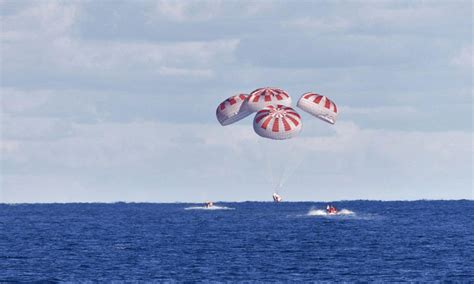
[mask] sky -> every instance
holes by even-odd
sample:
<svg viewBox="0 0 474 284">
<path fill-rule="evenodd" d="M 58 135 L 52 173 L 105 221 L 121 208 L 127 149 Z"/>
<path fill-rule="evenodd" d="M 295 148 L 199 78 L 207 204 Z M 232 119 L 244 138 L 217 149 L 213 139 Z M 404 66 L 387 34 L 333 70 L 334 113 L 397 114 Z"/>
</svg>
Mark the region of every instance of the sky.
<svg viewBox="0 0 474 284">
<path fill-rule="evenodd" d="M 473 199 L 473 6 L 471 1 L 147 1 L 24 1 L 2 0 L 0 4 L 0 63 L 1 133 L 0 203 L 84 202 L 202 202 L 206 200 L 242 201 L 251 200 L 270 201 L 276 185 L 281 184 L 279 191 L 286 201 L 312 201 L 366 199 L 382 200 L 449 199 Z M 339 115 L 335 125 L 329 125 L 301 111 L 303 126 L 300 137 L 286 141 L 266 140 L 253 133 L 252 116 L 223 128 L 215 118 L 216 106 L 227 97 L 266 86 L 274 86 L 286 90 L 295 102 L 303 93 L 311 91 L 326 95 L 338 105 Z"/>
</svg>

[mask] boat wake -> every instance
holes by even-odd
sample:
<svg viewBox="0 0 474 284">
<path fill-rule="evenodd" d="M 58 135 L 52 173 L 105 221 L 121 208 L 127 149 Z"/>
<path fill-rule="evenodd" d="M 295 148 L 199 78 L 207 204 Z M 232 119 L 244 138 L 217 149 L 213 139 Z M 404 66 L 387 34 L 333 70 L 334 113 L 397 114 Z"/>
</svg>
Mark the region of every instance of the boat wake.
<svg viewBox="0 0 474 284">
<path fill-rule="evenodd" d="M 234 210 L 234 208 L 227 207 L 223 206 L 217 206 L 215 205 L 211 207 L 200 206 L 188 207 L 183 210 Z"/>
<path fill-rule="evenodd" d="M 355 216 L 355 212 L 351 211 L 347 209 L 343 209 L 334 214 L 328 214 L 325 210 L 315 209 L 310 209 L 308 213 L 305 215 L 310 216 L 332 216 L 351 215 Z"/>
</svg>

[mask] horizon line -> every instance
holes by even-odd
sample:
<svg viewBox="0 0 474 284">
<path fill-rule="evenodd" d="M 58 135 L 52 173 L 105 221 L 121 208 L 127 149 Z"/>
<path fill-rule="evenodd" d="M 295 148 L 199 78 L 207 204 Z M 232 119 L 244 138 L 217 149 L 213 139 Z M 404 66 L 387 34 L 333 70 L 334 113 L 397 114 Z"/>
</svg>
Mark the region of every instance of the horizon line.
<svg viewBox="0 0 474 284">
<path fill-rule="evenodd" d="M 82 201 L 72 201 L 70 202 L 4 202 L 0 202 L 0 205 L 37 205 L 60 204 L 123 204 L 121 203 L 128 204 L 202 204 L 206 202 L 193 202 L 179 201 L 165 202 L 143 201 L 90 201 L 86 202 Z M 368 202 L 409 202 L 432 201 L 474 201 L 474 198 L 470 199 L 463 198 L 461 199 L 404 199 L 397 200 L 395 199 L 391 200 L 375 199 L 358 199 L 336 200 L 324 200 L 316 201 L 310 200 L 288 201 L 284 201 L 279 203 L 310 203 L 345 202 L 355 202 L 359 201 Z M 274 201 L 268 200 L 263 201 L 259 200 L 233 201 L 226 201 L 223 200 L 219 201 L 213 201 L 213 203 L 274 203 Z"/>
</svg>

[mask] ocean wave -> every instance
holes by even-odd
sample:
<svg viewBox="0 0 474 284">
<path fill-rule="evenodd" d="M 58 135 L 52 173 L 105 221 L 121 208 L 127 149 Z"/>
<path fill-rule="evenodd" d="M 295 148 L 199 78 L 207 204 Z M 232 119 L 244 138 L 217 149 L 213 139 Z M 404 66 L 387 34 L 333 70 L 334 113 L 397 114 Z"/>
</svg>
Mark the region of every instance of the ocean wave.
<svg viewBox="0 0 474 284">
<path fill-rule="evenodd" d="M 347 209 L 342 209 L 335 214 L 328 214 L 325 210 L 317 209 L 312 209 L 314 208 L 310 209 L 306 215 L 309 216 L 329 216 L 348 215 L 355 215 L 355 212 L 352 211 Z"/>
<path fill-rule="evenodd" d="M 214 206 L 210 207 L 200 206 L 196 206 L 192 207 L 188 207 L 183 210 L 234 210 L 234 208 L 227 207 L 223 206 Z"/>
</svg>

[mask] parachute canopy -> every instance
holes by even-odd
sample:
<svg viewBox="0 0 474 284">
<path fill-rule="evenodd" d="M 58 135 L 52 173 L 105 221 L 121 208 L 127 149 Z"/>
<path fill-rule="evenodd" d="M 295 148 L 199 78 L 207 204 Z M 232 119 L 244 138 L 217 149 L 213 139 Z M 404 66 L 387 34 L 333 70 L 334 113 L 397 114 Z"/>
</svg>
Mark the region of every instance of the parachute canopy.
<svg viewBox="0 0 474 284">
<path fill-rule="evenodd" d="M 301 130 L 302 124 L 300 116 L 293 108 L 282 105 L 278 105 L 274 106 L 268 106 L 258 111 L 254 119 L 253 126 L 256 133 L 261 136 L 267 138 L 278 140 L 288 139 L 297 136 Z"/>
<path fill-rule="evenodd" d="M 302 95 L 302 96 L 298 101 L 297 106 L 308 113 L 329 123 L 334 124 L 338 115 L 337 108 L 336 104 L 332 101 L 326 97 L 315 93 L 310 92 Z"/>
<path fill-rule="evenodd" d="M 278 105 L 291 106 L 291 99 L 289 95 L 284 91 L 280 89 L 276 88 L 264 87 L 266 88 L 261 88 L 257 89 L 250 93 L 247 103 L 249 110 L 253 112 L 258 111 L 262 109 L 267 106 L 271 105 L 275 106 Z"/>
<path fill-rule="evenodd" d="M 240 120 L 244 118 L 252 113 L 247 107 L 246 102 L 248 95 L 244 94 L 241 94 L 230 97 L 218 105 L 216 112 L 216 116 L 220 124 L 224 126 L 231 124 Z"/>
</svg>

